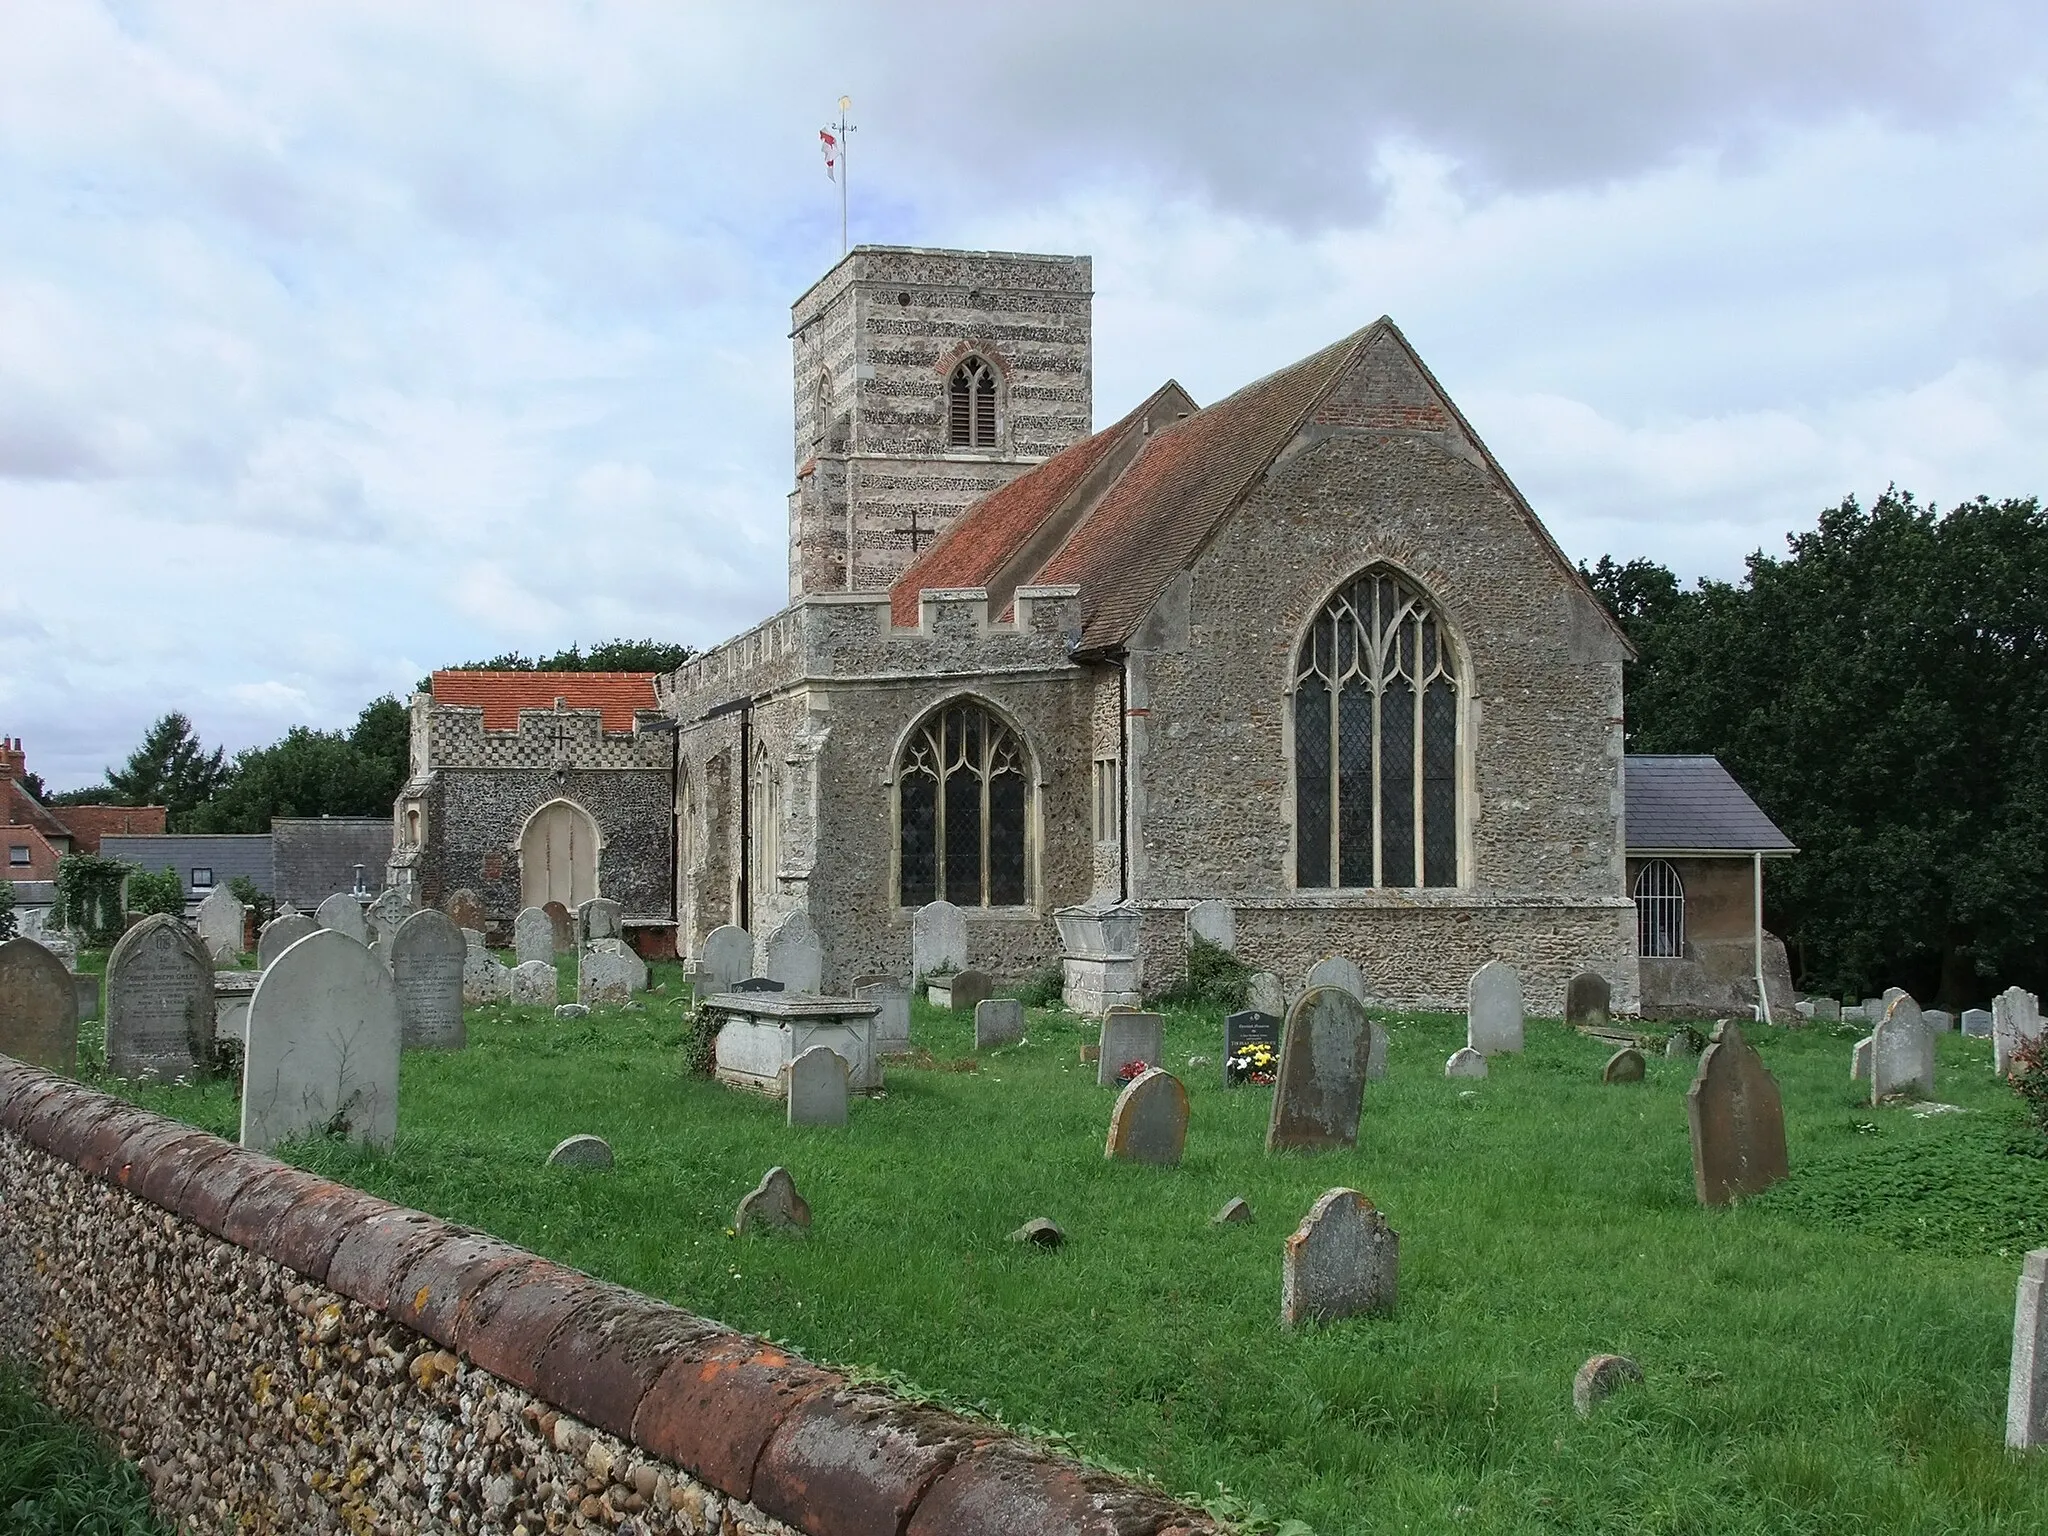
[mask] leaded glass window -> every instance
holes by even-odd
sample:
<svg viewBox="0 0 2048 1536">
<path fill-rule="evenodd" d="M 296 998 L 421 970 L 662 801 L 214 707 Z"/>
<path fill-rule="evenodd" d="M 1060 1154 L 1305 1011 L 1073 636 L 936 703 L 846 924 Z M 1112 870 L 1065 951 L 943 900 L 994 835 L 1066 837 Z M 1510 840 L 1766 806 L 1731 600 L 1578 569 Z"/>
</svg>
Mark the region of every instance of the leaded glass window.
<svg viewBox="0 0 2048 1536">
<path fill-rule="evenodd" d="M 1458 882 L 1458 683 L 1454 652 L 1442 622 L 1419 592 L 1393 573 L 1374 569 L 1351 581 L 1318 615 L 1300 648 L 1294 684 L 1297 887 L 1452 886 Z"/>
<path fill-rule="evenodd" d="M 912 732 L 897 774 L 900 837 L 899 902 L 906 907 L 920 906 L 941 897 L 959 906 L 1008 906 L 1025 904 L 1030 788 L 1023 745 L 1008 723 L 977 703 L 962 701 L 935 711 Z"/>
</svg>

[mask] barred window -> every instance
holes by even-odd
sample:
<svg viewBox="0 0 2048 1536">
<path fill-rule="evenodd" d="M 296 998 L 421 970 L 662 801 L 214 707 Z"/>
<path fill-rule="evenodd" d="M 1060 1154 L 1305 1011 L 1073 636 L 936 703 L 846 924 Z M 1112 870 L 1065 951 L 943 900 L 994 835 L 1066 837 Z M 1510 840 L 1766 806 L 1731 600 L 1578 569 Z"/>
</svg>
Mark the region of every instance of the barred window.
<svg viewBox="0 0 2048 1536">
<path fill-rule="evenodd" d="M 1633 894 L 1637 909 L 1638 956 L 1649 958 L 1682 958 L 1684 950 L 1685 899 L 1682 881 L 1675 867 L 1668 860 L 1656 859 L 1642 865 L 1635 880 Z"/>
<path fill-rule="evenodd" d="M 979 704 L 962 701 L 938 709 L 912 732 L 897 774 L 900 836 L 899 901 L 905 907 L 921 906 L 941 897 L 958 906 L 1013 906 L 1026 902 L 1029 781 L 1024 746 L 1008 724 Z"/>
<path fill-rule="evenodd" d="M 1449 634 L 1424 598 L 1400 576 L 1378 569 L 1365 572 L 1340 591 L 1316 618 L 1299 652 L 1294 689 L 1297 884 L 1300 888 L 1454 886 L 1458 881 L 1458 674 Z"/>
<path fill-rule="evenodd" d="M 996 375 L 991 365 L 979 357 L 968 357 L 953 370 L 950 382 L 949 444 L 954 447 L 991 448 L 996 447 Z"/>
</svg>

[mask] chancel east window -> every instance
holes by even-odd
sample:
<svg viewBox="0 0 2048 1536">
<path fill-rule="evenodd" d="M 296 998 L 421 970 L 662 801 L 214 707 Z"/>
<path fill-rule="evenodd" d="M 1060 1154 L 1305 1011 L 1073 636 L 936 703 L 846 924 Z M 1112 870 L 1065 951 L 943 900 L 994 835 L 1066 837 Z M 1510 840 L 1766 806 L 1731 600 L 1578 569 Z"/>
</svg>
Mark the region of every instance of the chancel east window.
<svg viewBox="0 0 2048 1536">
<path fill-rule="evenodd" d="M 1024 746 L 1008 724 L 979 704 L 964 701 L 943 707 L 923 721 L 911 734 L 897 773 L 900 836 L 899 901 L 905 907 L 921 906 L 941 897 L 959 906 L 1012 906 L 1025 904 L 1030 784 Z"/>
<path fill-rule="evenodd" d="M 1675 867 L 1668 860 L 1656 859 L 1642 865 L 1636 877 L 1633 894 L 1637 909 L 1638 954 L 1648 958 L 1682 958 L 1684 949 L 1685 901 L 1682 881 Z"/>
<path fill-rule="evenodd" d="M 996 447 L 996 375 L 990 364 L 977 357 L 969 357 L 961 362 L 952 372 L 949 388 L 949 444 L 954 447 L 991 448 Z"/>
<path fill-rule="evenodd" d="M 1399 575 L 1372 569 L 1343 588 L 1316 618 L 1298 654 L 1293 697 L 1295 762 L 1297 886 L 1305 888 L 1454 886 L 1458 881 L 1458 684 L 1455 658 L 1446 628 L 1420 593 Z"/>
</svg>

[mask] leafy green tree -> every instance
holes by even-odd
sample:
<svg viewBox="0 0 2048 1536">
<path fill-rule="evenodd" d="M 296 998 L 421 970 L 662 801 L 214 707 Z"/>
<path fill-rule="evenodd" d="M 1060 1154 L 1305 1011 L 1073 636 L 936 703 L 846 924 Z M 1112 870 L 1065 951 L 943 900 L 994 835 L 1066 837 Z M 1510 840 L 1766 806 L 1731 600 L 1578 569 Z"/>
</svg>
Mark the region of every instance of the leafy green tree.
<svg viewBox="0 0 2048 1536">
<path fill-rule="evenodd" d="M 155 875 L 139 869 L 127 877 L 126 906 L 129 914 L 183 916 L 186 909 L 186 892 L 184 882 L 176 869 L 168 866 Z"/>
<path fill-rule="evenodd" d="M 108 769 L 106 777 L 117 803 L 136 806 L 163 805 L 169 810 L 168 824 L 171 831 L 193 830 L 184 823 L 192 809 L 213 795 L 225 776 L 224 749 L 206 753 L 185 714 L 171 711 L 158 719 L 121 769 Z"/>
<path fill-rule="evenodd" d="M 532 657 L 519 653 L 503 653 L 490 659 L 452 665 L 444 670 L 535 671 L 673 671 L 697 653 L 691 646 L 649 639 L 631 640 L 620 638 L 594 645 L 586 654 L 577 643 L 551 655 Z M 417 691 L 428 691 L 431 678 L 421 680 Z"/>
<path fill-rule="evenodd" d="M 0 943 L 12 938 L 18 934 L 16 911 L 16 895 L 13 882 L 9 880 L 0 880 Z"/>
<path fill-rule="evenodd" d="M 222 789 L 189 817 L 189 830 L 228 833 L 268 832 L 272 817 L 387 816 L 409 770 L 409 718 L 403 705 L 388 694 L 365 707 L 350 732 L 323 731 L 297 726 L 277 743 L 240 752 L 229 766 Z"/>
<path fill-rule="evenodd" d="M 122 894 L 124 881 L 135 871 L 136 866 L 115 858 L 95 855 L 65 855 L 59 859 L 55 873 L 55 899 L 49 920 L 54 926 L 83 932 L 90 943 L 102 946 L 120 935 L 123 921 Z"/>
<path fill-rule="evenodd" d="M 49 793 L 45 782 L 39 774 L 31 771 L 24 771 L 16 782 L 38 803 L 46 805 L 50 803 Z"/>
<path fill-rule="evenodd" d="M 56 792 L 41 802 L 50 806 L 115 804 L 121 803 L 112 786 L 103 783 L 72 790 Z"/>
</svg>

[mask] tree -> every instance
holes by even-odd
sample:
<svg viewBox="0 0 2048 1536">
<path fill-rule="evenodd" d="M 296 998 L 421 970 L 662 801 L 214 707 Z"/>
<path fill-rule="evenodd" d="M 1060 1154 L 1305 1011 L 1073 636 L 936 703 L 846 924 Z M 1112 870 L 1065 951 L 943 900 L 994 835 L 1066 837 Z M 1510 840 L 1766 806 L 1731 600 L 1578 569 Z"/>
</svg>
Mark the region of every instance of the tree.
<svg viewBox="0 0 2048 1536">
<path fill-rule="evenodd" d="M 120 803 L 114 790 L 108 784 L 102 783 L 73 790 L 57 792 L 42 801 L 45 805 L 52 806 L 113 804 Z"/>
<path fill-rule="evenodd" d="M 184 882 L 174 867 L 167 866 L 160 873 L 152 874 L 138 869 L 128 877 L 126 889 L 126 907 L 130 914 L 183 916 L 186 909 L 186 894 Z"/>
<path fill-rule="evenodd" d="M 223 748 L 206 754 L 185 714 L 171 711 L 158 719 L 122 769 L 107 769 L 107 780 L 119 804 L 135 806 L 162 805 L 168 808 L 168 828 L 173 831 L 192 830 L 183 823 L 192 809 L 211 797 L 222 782 L 225 771 Z"/>
<path fill-rule="evenodd" d="M 279 743 L 240 752 L 229 767 L 221 791 L 191 814 L 189 830 L 229 833 L 268 832 L 272 817 L 387 816 L 409 770 L 410 724 L 406 710 L 394 697 L 385 696 L 365 707 L 350 733 L 294 727 Z"/>
<path fill-rule="evenodd" d="M 24 771 L 16 782 L 38 803 L 45 805 L 51 803 L 46 784 L 40 775 L 31 771 Z"/>
<path fill-rule="evenodd" d="M 632 640 L 620 638 L 594 645 L 587 654 L 576 644 L 548 656 L 528 657 L 520 653 L 503 653 L 488 660 L 456 664 L 443 670 L 530 671 L 621 671 L 666 672 L 675 670 L 697 653 L 688 645 L 646 639 Z M 422 679 L 416 691 L 429 691 L 431 678 Z"/>
<path fill-rule="evenodd" d="M 94 855 L 64 855 L 59 859 L 55 873 L 55 899 L 48 921 L 55 927 L 82 932 L 94 946 L 109 943 L 122 932 L 122 893 L 124 881 L 136 870 L 134 865 L 114 858 Z"/>
<path fill-rule="evenodd" d="M 18 934 L 16 911 L 16 894 L 13 882 L 9 880 L 0 880 L 0 943 L 13 938 Z"/>
</svg>

